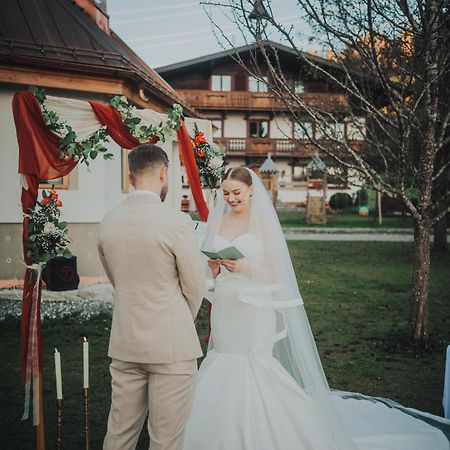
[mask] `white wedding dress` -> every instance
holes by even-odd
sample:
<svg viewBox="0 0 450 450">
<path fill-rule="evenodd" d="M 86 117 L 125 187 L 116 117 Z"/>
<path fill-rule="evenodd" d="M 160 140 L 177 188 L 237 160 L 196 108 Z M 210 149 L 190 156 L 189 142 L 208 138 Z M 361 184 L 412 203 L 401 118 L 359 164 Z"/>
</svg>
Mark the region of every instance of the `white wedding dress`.
<svg viewBox="0 0 450 450">
<path fill-rule="evenodd" d="M 273 355 L 274 342 L 284 337 L 277 329 L 276 309 L 263 306 L 273 287 L 270 283 L 256 282 L 248 275 L 240 272 L 232 273 L 223 268 L 215 281 L 215 292 L 212 299 L 211 328 L 212 347 L 200 367 L 197 391 L 192 412 L 186 430 L 184 450 L 335 450 L 339 448 L 328 430 L 328 424 L 311 397 L 291 376 Z M 449 441 L 438 427 L 449 429 L 449 423 L 434 416 L 423 417 L 417 412 L 419 418 L 413 417 L 414 411 L 371 398 L 345 393 L 332 392 L 333 403 L 358 450 L 446 450 L 450 448 Z M 213 242 L 216 251 L 234 244 L 250 261 L 261 261 L 263 246 L 255 234 L 247 233 L 238 237 L 231 242 L 216 233 Z M 427 419 L 432 425 L 421 419 Z"/>
</svg>

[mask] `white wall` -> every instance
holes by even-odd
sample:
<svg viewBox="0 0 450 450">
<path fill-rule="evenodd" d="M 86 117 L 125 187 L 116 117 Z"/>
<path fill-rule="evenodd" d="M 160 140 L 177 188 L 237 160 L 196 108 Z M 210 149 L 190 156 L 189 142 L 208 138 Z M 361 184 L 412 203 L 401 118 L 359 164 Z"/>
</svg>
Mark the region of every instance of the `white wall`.
<svg viewBox="0 0 450 450">
<path fill-rule="evenodd" d="M 12 102 L 13 92 L 10 90 L 0 89 L 0 134 L 1 138 L 0 143 L 0 196 L 1 200 L 0 215 L 0 222 L 9 223 L 16 223 L 22 221 L 22 217 L 20 203 L 20 182 L 18 172 L 18 148 L 12 111 Z"/>
<path fill-rule="evenodd" d="M 224 122 L 224 137 L 229 138 L 247 138 L 247 133 L 246 122 L 242 113 L 227 113 L 226 118 Z"/>
<path fill-rule="evenodd" d="M 287 116 L 282 114 L 276 113 L 273 119 L 270 124 L 270 137 L 273 139 L 292 139 L 292 123 L 291 119 Z"/>
</svg>

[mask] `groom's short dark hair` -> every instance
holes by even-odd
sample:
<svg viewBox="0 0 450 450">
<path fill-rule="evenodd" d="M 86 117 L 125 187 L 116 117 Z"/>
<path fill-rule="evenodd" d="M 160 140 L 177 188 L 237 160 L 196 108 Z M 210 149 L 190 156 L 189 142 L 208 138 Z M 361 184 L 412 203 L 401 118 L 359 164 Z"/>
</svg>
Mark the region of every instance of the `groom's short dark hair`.
<svg viewBox="0 0 450 450">
<path fill-rule="evenodd" d="M 163 165 L 168 167 L 169 161 L 167 154 L 162 148 L 152 144 L 139 144 L 130 151 L 128 155 L 129 170 L 131 175 L 134 176 L 144 171 L 162 166 Z"/>
</svg>

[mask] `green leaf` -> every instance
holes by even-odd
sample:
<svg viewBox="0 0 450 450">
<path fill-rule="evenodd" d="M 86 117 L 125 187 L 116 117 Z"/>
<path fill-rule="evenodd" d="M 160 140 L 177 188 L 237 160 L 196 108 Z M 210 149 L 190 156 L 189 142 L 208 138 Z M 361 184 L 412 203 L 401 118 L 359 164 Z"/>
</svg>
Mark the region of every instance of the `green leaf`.
<svg viewBox="0 0 450 450">
<path fill-rule="evenodd" d="M 58 225 L 59 229 L 64 230 L 66 228 L 67 224 L 67 222 L 63 221 L 61 223 L 60 221 Z"/>
<path fill-rule="evenodd" d="M 46 99 L 45 89 L 39 89 L 38 87 L 34 86 L 29 86 L 28 90 L 33 93 L 40 103 L 43 103 Z"/>
<path fill-rule="evenodd" d="M 66 248 L 65 250 L 64 248 L 63 255 L 64 257 L 68 258 L 72 257 L 72 254 L 70 250 Z"/>
<path fill-rule="evenodd" d="M 33 234 L 29 236 L 28 239 L 30 242 L 34 242 L 36 240 L 37 236 L 36 234 Z"/>
<path fill-rule="evenodd" d="M 92 150 L 89 155 L 90 155 L 91 158 L 94 159 L 97 157 L 98 153 L 96 150 Z"/>
</svg>

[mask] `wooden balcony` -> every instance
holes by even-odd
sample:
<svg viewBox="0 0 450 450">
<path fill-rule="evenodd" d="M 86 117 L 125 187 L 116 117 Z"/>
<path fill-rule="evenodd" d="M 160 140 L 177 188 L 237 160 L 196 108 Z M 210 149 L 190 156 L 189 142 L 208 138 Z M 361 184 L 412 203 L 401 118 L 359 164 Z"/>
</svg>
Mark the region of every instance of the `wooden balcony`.
<svg viewBox="0 0 450 450">
<path fill-rule="evenodd" d="M 305 140 L 282 139 L 254 138 L 214 138 L 215 143 L 224 147 L 228 156 L 265 156 L 269 153 L 277 157 L 311 157 L 315 155 L 316 151 L 316 146 L 312 142 Z M 364 145 L 364 141 L 352 141 L 352 147 L 358 150 L 362 149 Z M 333 142 L 323 142 L 323 145 L 333 145 Z"/>
<path fill-rule="evenodd" d="M 282 111 L 287 109 L 283 102 L 279 100 L 271 93 L 264 93 L 241 91 L 233 91 L 227 92 L 203 90 L 196 90 L 178 89 L 177 93 L 187 101 L 190 105 L 202 110 L 208 109 L 239 110 L 269 110 Z M 318 108 L 325 111 L 341 111 L 348 108 L 348 98 L 343 94 L 321 93 L 306 93 L 298 95 L 305 103 L 312 107 Z"/>
</svg>

